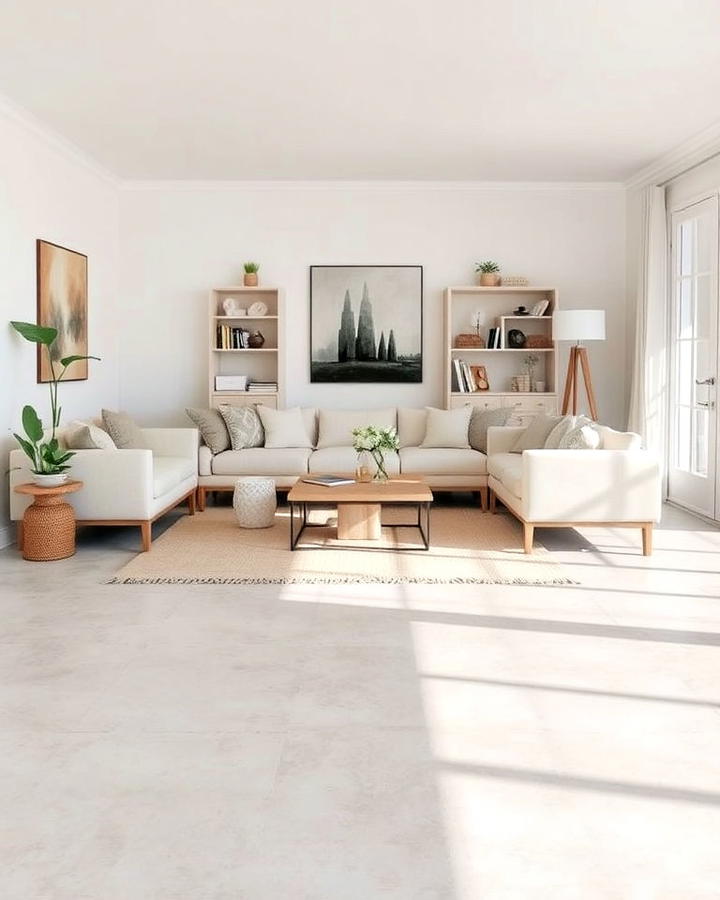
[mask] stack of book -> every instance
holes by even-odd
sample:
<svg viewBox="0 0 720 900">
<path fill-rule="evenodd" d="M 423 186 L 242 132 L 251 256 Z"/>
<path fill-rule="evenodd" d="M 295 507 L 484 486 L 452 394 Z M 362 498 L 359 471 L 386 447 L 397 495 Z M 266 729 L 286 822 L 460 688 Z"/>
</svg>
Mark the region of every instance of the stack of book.
<svg viewBox="0 0 720 900">
<path fill-rule="evenodd" d="M 247 349 L 249 346 L 249 338 L 250 332 L 240 327 L 235 327 L 223 324 L 218 326 L 217 331 L 217 349 Z"/>
<path fill-rule="evenodd" d="M 489 329 L 487 345 L 487 349 L 502 349 L 502 329 L 499 327 L 494 327 Z"/>
<path fill-rule="evenodd" d="M 455 379 L 457 386 L 457 390 L 464 393 L 469 392 L 474 392 L 479 389 L 469 365 L 465 361 L 458 359 L 453 359 Z"/>
<path fill-rule="evenodd" d="M 277 382 L 267 382 L 253 381 L 248 385 L 247 390 L 250 393 L 261 393 L 263 394 L 276 393 L 278 389 L 278 385 Z"/>
</svg>

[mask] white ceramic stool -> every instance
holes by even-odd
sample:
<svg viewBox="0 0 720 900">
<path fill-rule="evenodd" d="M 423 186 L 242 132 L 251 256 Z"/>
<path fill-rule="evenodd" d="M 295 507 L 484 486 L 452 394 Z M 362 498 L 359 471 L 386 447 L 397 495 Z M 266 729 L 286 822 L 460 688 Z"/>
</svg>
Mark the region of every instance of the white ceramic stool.
<svg viewBox="0 0 720 900">
<path fill-rule="evenodd" d="M 233 500 L 234 509 L 240 526 L 244 528 L 265 528 L 273 526 L 277 503 L 274 479 L 269 477 L 247 476 L 238 478 L 235 485 Z"/>
</svg>

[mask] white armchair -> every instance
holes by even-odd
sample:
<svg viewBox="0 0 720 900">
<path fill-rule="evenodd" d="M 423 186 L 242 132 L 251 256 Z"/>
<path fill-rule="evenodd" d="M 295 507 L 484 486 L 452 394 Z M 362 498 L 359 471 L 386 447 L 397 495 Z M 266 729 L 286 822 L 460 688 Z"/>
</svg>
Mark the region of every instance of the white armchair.
<svg viewBox="0 0 720 900">
<path fill-rule="evenodd" d="M 190 515 L 194 514 L 197 482 L 198 432 L 192 428 L 143 428 L 143 435 L 150 449 L 77 450 L 71 461 L 71 477 L 84 483 L 83 489 L 67 497 L 74 508 L 78 524 L 107 525 L 138 525 L 141 530 L 143 551 L 150 550 L 152 523 L 178 504 L 187 501 Z M 29 461 L 21 450 L 12 450 L 10 456 L 10 518 L 19 524 L 19 545 L 22 541 L 21 522 L 30 499 L 13 492 L 14 485 L 30 480 Z M 64 435 L 62 430 L 57 433 L 61 442 Z"/>
<path fill-rule="evenodd" d="M 640 436 L 599 426 L 602 443 L 598 450 L 527 450 L 520 454 L 509 452 L 522 428 L 493 427 L 488 430 L 488 465 L 491 512 L 495 511 L 497 497 L 523 524 L 525 553 L 531 553 L 535 527 L 568 527 L 597 524 L 642 529 L 643 554 L 651 555 L 653 526 L 661 517 L 661 480 L 659 463 L 651 454 L 640 449 Z"/>
</svg>

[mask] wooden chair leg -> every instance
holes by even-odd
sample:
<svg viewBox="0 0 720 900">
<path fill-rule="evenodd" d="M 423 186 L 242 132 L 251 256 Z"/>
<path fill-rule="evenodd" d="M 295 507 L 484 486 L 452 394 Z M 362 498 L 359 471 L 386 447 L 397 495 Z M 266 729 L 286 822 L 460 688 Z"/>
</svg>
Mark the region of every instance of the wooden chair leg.
<svg viewBox="0 0 720 900">
<path fill-rule="evenodd" d="M 149 521 L 145 521 L 140 524 L 141 531 L 142 547 L 143 552 L 146 552 L 150 550 L 152 541 L 152 523 Z"/>
<path fill-rule="evenodd" d="M 488 508 L 488 496 L 489 490 L 486 486 L 480 489 L 480 500 L 481 508 L 483 512 L 487 512 Z"/>
<path fill-rule="evenodd" d="M 523 526 L 524 550 L 524 554 L 532 554 L 534 537 L 534 525 L 524 521 Z"/>
<path fill-rule="evenodd" d="M 206 504 L 206 491 L 204 487 L 197 487 L 197 509 L 201 512 L 205 510 Z"/>
<path fill-rule="evenodd" d="M 191 517 L 195 514 L 196 508 L 196 494 L 194 490 L 188 497 L 188 513 Z"/>
<path fill-rule="evenodd" d="M 653 523 L 647 523 L 642 526 L 642 539 L 643 555 L 648 556 L 652 555 L 653 549 Z"/>
<path fill-rule="evenodd" d="M 489 491 L 489 510 L 491 514 L 496 514 L 496 496 L 494 491 L 488 489 Z"/>
</svg>

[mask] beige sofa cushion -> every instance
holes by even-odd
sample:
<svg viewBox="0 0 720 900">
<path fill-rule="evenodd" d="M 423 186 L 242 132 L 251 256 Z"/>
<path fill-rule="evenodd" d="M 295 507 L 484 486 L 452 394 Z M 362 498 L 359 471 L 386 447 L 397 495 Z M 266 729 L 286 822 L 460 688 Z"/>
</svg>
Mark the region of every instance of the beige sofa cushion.
<svg viewBox="0 0 720 900">
<path fill-rule="evenodd" d="M 514 451 L 509 453 L 495 453 L 488 458 L 488 471 L 490 475 L 500 481 L 504 487 L 518 498 L 522 498 L 522 455 Z"/>
<path fill-rule="evenodd" d="M 193 460 L 183 457 L 153 456 L 153 497 L 157 498 L 172 490 L 182 481 L 196 474 L 196 466 Z"/>
<path fill-rule="evenodd" d="M 127 413 L 102 409 L 102 417 L 105 429 L 118 449 L 148 449 L 141 429 Z"/>
<path fill-rule="evenodd" d="M 309 458 L 309 472 L 316 474 L 350 474 L 355 472 L 357 461 L 357 454 L 353 447 L 340 447 L 317 449 Z M 398 453 L 385 453 L 386 470 L 390 475 L 400 473 L 400 467 Z"/>
<path fill-rule="evenodd" d="M 483 453 L 470 449 L 407 447 L 400 450 L 400 462 L 402 474 L 432 475 L 484 475 L 487 471 L 487 458 Z"/>
<path fill-rule="evenodd" d="M 306 426 L 305 420 L 299 407 L 280 410 L 258 404 L 257 412 L 261 420 L 265 435 L 264 446 L 268 449 L 299 448 L 309 448 L 311 444 L 311 439 Z"/>
<path fill-rule="evenodd" d="M 642 445 L 642 440 L 639 434 L 632 432 L 623 432 L 617 431 L 607 426 L 597 425 L 595 426 L 601 437 L 601 448 L 607 450 L 640 450 Z"/>
<path fill-rule="evenodd" d="M 111 436 L 103 429 L 89 422 L 76 421 L 69 424 L 65 436 L 65 445 L 68 449 L 77 450 L 88 449 L 113 450 L 117 448 Z"/>
<path fill-rule="evenodd" d="M 398 408 L 397 412 L 399 447 L 417 447 L 423 442 L 425 435 L 427 424 L 427 410 L 424 408 Z"/>
<path fill-rule="evenodd" d="M 314 448 L 317 444 L 318 432 L 318 428 L 317 409 L 313 408 L 302 408 L 301 412 L 310 441 L 310 446 Z"/>
<path fill-rule="evenodd" d="M 226 451 L 213 457 L 212 464 L 212 474 L 219 475 L 237 476 L 242 475 L 302 475 L 307 474 L 308 459 L 312 451 L 306 448 L 286 448 L 278 449 L 256 448 L 248 448 L 243 450 L 231 451 Z"/>
<path fill-rule="evenodd" d="M 352 447 L 353 440 L 352 430 L 357 427 L 372 425 L 382 428 L 395 428 L 397 423 L 397 412 L 394 408 L 359 410 L 319 410 L 319 432 L 317 444 L 318 449 L 334 447 Z"/>
<path fill-rule="evenodd" d="M 213 454 L 225 451 L 231 447 L 231 440 L 225 420 L 217 409 L 185 408 L 186 414 L 199 429 L 205 444 Z"/>
</svg>

